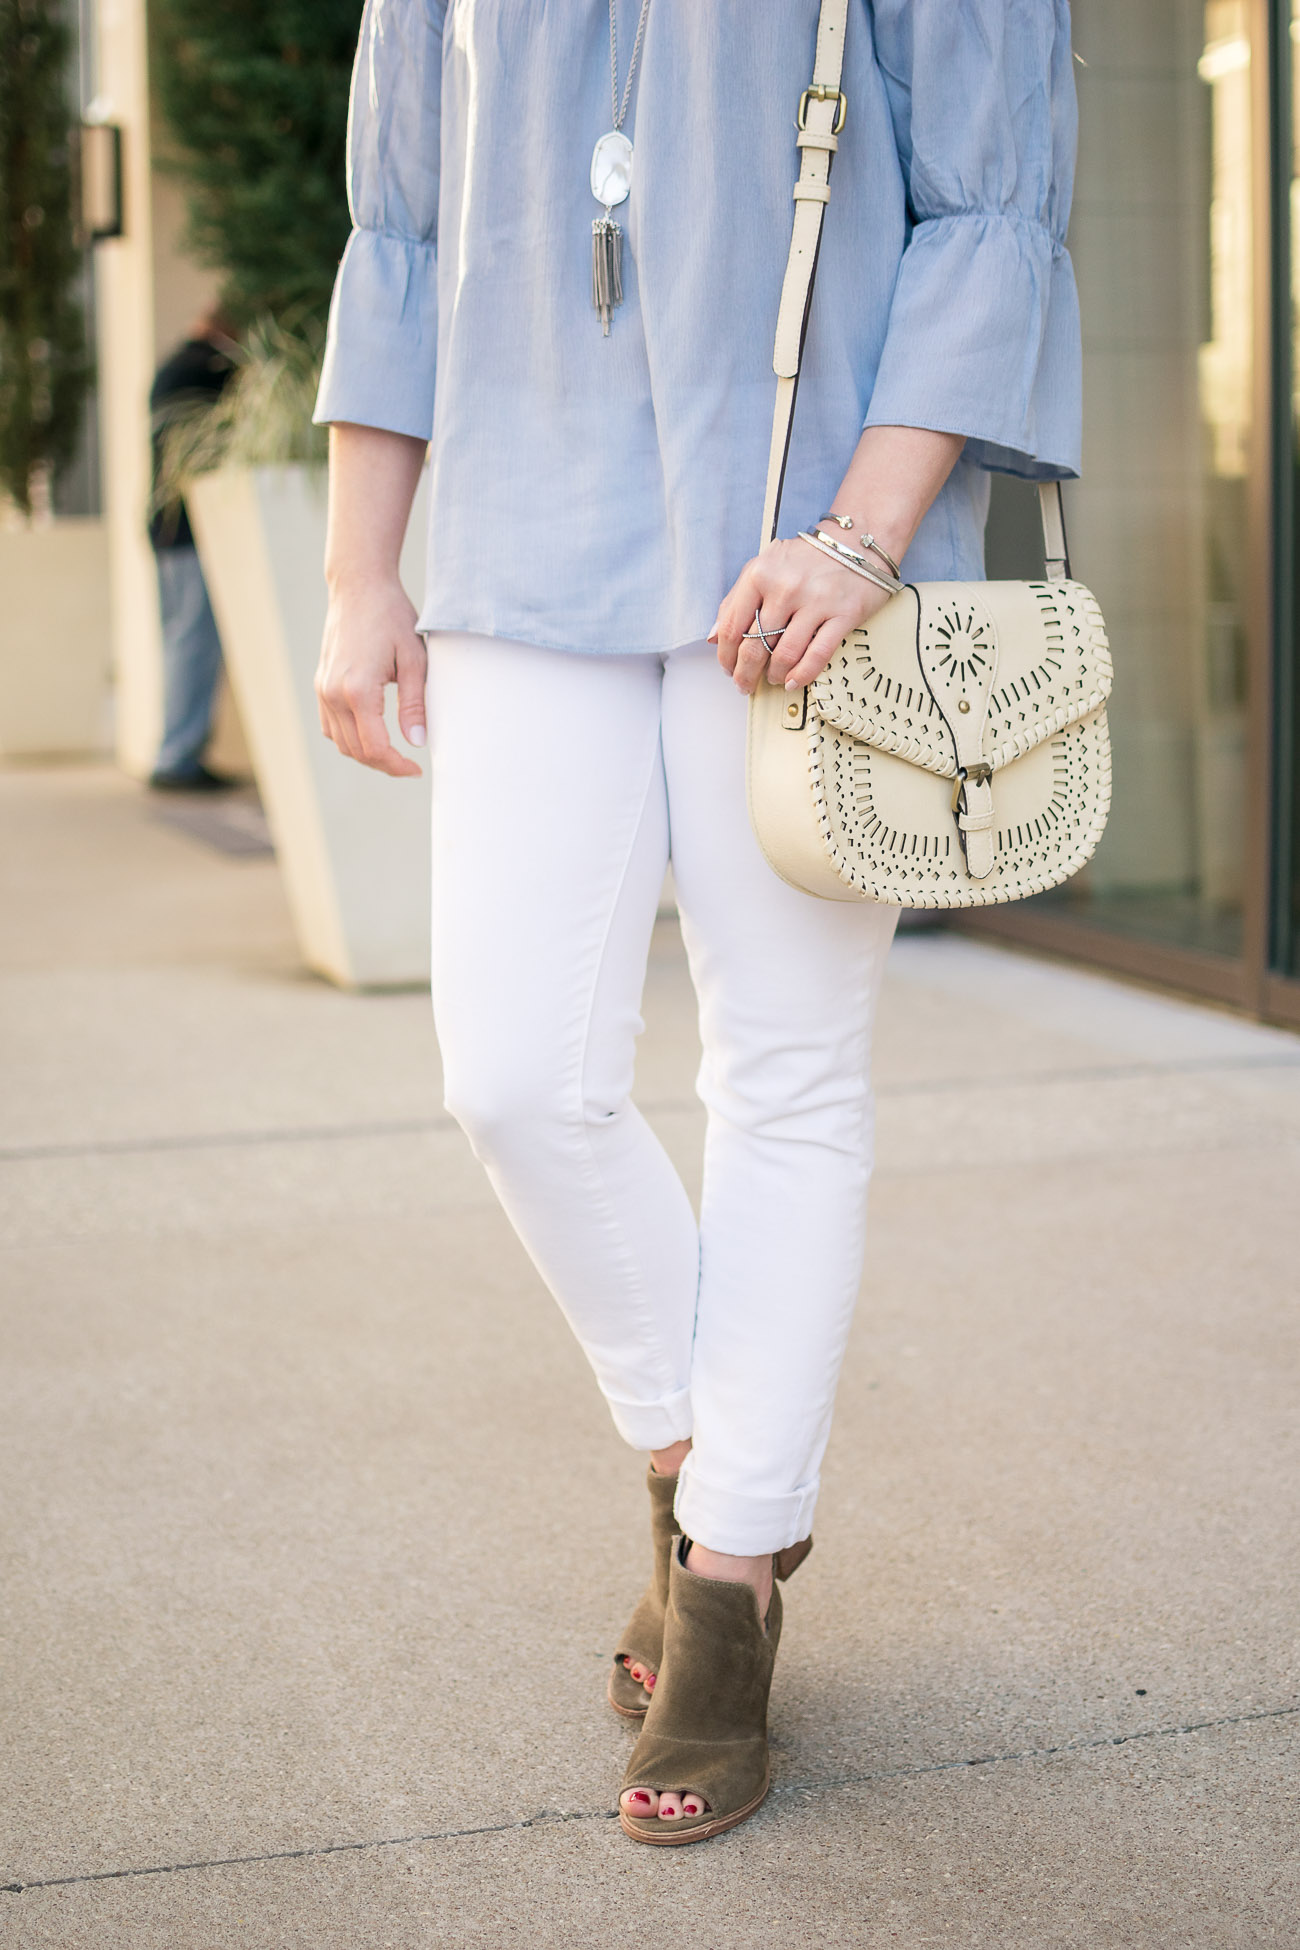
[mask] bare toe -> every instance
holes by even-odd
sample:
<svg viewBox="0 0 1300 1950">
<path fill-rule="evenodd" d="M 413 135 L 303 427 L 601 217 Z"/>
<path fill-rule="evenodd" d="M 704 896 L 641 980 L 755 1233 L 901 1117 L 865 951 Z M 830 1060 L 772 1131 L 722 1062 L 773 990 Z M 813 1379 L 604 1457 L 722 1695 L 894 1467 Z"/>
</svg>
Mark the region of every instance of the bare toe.
<svg viewBox="0 0 1300 1950">
<path fill-rule="evenodd" d="M 679 1819 L 682 1814 L 681 1796 L 677 1793 L 670 1791 L 665 1791 L 659 1795 L 658 1814 L 660 1819 L 669 1820 Z"/>
<path fill-rule="evenodd" d="M 625 1813 L 634 1818 L 649 1818 L 655 1816 L 659 1807 L 659 1796 L 652 1790 L 641 1788 L 633 1788 L 624 1792 L 620 1799 L 620 1805 Z"/>
<path fill-rule="evenodd" d="M 708 1806 L 699 1796 L 688 1794 L 682 1798 L 681 1809 L 684 1816 L 691 1817 L 700 1815 L 706 1812 Z"/>
</svg>

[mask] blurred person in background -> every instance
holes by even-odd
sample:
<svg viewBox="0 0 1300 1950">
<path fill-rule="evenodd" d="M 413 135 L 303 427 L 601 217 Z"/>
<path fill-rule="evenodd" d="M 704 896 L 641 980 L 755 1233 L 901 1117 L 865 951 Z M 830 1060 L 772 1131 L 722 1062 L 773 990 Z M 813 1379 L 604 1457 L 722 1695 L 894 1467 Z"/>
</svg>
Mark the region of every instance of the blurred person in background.
<svg viewBox="0 0 1300 1950">
<path fill-rule="evenodd" d="M 183 498 L 178 497 L 156 507 L 148 527 L 158 575 L 164 658 L 164 724 L 162 741 L 149 782 L 155 791 L 208 792 L 224 790 L 235 782 L 206 767 L 203 757 L 211 732 L 215 699 L 222 666 L 220 638 Z M 237 347 L 229 320 L 217 306 L 196 318 L 186 339 L 176 347 L 158 369 L 149 395 L 156 483 L 167 431 L 177 419 L 217 400 L 237 367 Z"/>
</svg>

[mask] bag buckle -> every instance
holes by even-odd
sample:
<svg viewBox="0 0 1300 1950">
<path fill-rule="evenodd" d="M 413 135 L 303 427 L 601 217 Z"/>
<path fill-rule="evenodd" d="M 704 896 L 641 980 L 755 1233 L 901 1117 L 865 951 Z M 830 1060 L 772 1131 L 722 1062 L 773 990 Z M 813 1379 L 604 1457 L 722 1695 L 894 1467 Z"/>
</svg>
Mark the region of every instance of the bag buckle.
<svg viewBox="0 0 1300 1950">
<path fill-rule="evenodd" d="M 993 765 L 984 761 L 979 761 L 968 767 L 958 767 L 950 802 L 950 810 L 956 815 L 960 805 L 964 811 L 964 793 L 967 783 L 976 784 L 989 783 L 993 773 Z"/>
<path fill-rule="evenodd" d="M 801 131 L 806 130 L 809 105 L 812 101 L 823 102 L 829 100 L 835 100 L 837 105 L 831 133 L 838 136 L 844 128 L 847 115 L 847 98 L 841 90 L 829 87 L 824 84 L 817 83 L 811 85 L 803 91 L 799 101 L 796 126 Z"/>
</svg>

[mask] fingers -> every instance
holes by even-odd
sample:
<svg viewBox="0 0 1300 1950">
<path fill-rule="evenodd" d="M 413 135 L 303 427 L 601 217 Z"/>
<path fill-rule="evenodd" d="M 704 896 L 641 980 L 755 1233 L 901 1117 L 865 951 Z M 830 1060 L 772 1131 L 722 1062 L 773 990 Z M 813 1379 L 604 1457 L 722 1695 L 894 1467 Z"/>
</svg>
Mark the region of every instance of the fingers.
<svg viewBox="0 0 1300 1950">
<path fill-rule="evenodd" d="M 359 744 L 362 762 L 391 776 L 410 776 L 419 774 L 419 765 L 398 752 L 392 743 L 384 716 L 384 686 L 375 688 L 363 678 L 349 695 L 353 732 Z"/>
<path fill-rule="evenodd" d="M 710 640 L 718 643 L 718 661 L 745 694 L 752 694 L 766 672 L 769 654 L 761 638 L 751 634 L 760 615 L 771 642 L 781 641 L 777 633 L 785 627 L 793 613 L 793 597 L 784 589 L 781 577 L 762 561 L 756 560 L 748 565 L 723 602 Z"/>
<path fill-rule="evenodd" d="M 733 674 L 736 685 L 747 695 L 752 694 L 765 676 L 769 662 L 769 653 L 760 637 L 742 641 Z M 762 612 L 763 622 L 770 642 L 776 645 L 784 643 L 784 636 L 778 636 L 775 632 L 785 626 L 785 619 L 773 613 L 774 603 L 770 600 Z"/>
<path fill-rule="evenodd" d="M 768 681 L 774 684 L 784 684 L 789 673 L 803 656 L 822 621 L 820 612 L 811 608 L 803 608 L 791 618 L 783 635 L 774 641 L 776 647 L 768 663 L 766 674 Z"/>
<path fill-rule="evenodd" d="M 420 777 L 420 766 L 394 747 L 383 715 L 387 686 L 395 681 L 398 691 L 398 721 L 404 736 L 417 747 L 426 741 L 424 687 L 427 659 L 424 642 L 415 629 L 415 613 L 399 584 L 381 579 L 376 585 L 332 595 L 315 687 L 322 731 L 346 757 L 394 777 Z"/>
<path fill-rule="evenodd" d="M 758 563 L 752 560 L 746 566 L 721 605 L 709 640 L 718 643 L 718 663 L 733 676 L 743 647 L 742 639 L 761 603 L 762 595 L 757 576 Z"/>
<path fill-rule="evenodd" d="M 425 688 L 427 669 L 427 652 L 423 638 L 414 635 L 407 646 L 399 647 L 397 662 L 398 720 L 402 734 L 409 744 L 418 749 L 426 744 Z"/>
<path fill-rule="evenodd" d="M 345 756 L 394 777 L 420 776 L 420 766 L 397 751 L 391 741 L 383 715 L 384 685 L 348 670 L 340 677 L 329 677 L 319 692 L 324 732 Z"/>
<path fill-rule="evenodd" d="M 792 663 L 785 665 L 784 674 L 773 678 L 771 683 L 784 683 L 787 690 L 799 690 L 819 677 L 851 630 L 856 630 L 858 625 L 852 616 L 831 616 L 811 636 Z"/>
</svg>

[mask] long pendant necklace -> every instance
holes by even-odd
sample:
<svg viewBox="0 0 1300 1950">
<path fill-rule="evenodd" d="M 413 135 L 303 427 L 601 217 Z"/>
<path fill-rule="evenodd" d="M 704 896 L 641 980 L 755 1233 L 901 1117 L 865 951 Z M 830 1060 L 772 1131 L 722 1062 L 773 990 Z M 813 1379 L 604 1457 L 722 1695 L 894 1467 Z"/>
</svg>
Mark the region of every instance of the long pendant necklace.
<svg viewBox="0 0 1300 1950">
<path fill-rule="evenodd" d="M 612 310 L 622 302 L 622 229 L 612 216 L 612 210 L 627 199 L 631 185 L 633 149 L 630 139 L 622 131 L 631 98 L 633 82 L 641 52 L 650 0 L 642 0 L 636 36 L 621 100 L 618 93 L 616 0 L 609 0 L 611 71 L 611 97 L 613 128 L 598 139 L 593 150 L 590 179 L 593 196 L 604 206 L 604 214 L 592 222 L 592 302 L 602 320 L 604 336 L 609 335 Z"/>
</svg>

